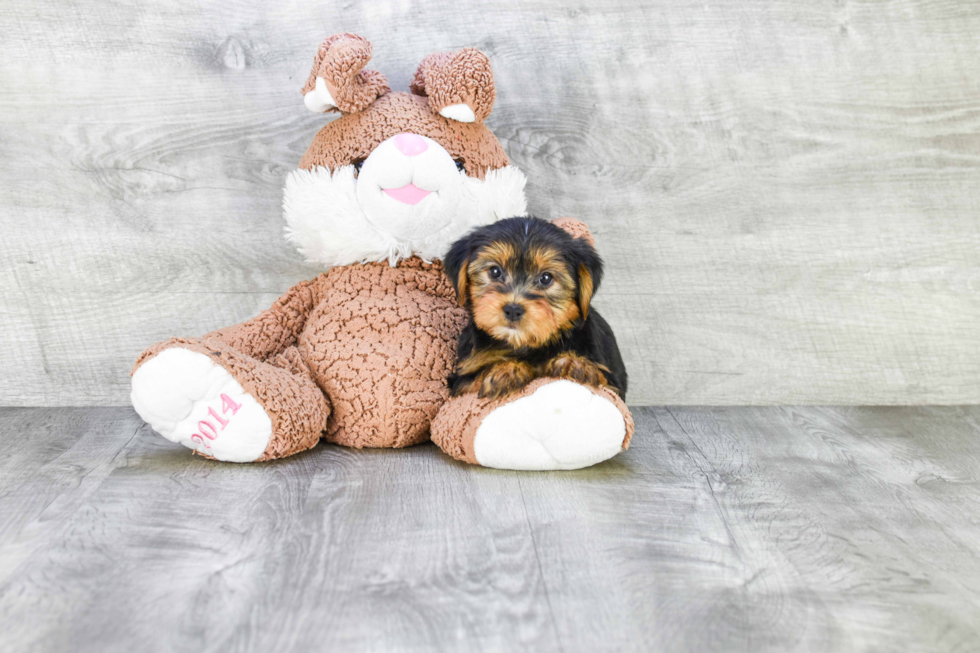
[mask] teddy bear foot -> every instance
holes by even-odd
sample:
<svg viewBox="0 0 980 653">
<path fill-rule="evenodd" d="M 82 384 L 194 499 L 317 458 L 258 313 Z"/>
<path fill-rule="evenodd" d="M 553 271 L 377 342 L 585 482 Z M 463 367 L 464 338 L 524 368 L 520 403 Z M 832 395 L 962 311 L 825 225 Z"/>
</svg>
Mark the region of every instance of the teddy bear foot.
<svg viewBox="0 0 980 653">
<path fill-rule="evenodd" d="M 169 440 L 221 461 L 234 462 L 250 462 L 259 458 L 267 448 L 272 434 L 272 422 L 264 409 L 235 379 L 226 369 L 212 362 L 208 355 L 177 347 L 164 350 L 140 366 L 132 376 L 131 401 L 138 414 L 158 433 Z"/>
<path fill-rule="evenodd" d="M 474 393 L 453 399 L 443 407 L 432 426 L 432 440 L 451 456 L 467 462 L 500 469 L 539 471 L 580 469 L 605 461 L 627 447 L 633 430 L 633 422 L 628 410 L 619 397 L 607 388 L 592 388 L 568 380 L 538 379 L 517 394 L 502 400 L 479 399 Z"/>
</svg>

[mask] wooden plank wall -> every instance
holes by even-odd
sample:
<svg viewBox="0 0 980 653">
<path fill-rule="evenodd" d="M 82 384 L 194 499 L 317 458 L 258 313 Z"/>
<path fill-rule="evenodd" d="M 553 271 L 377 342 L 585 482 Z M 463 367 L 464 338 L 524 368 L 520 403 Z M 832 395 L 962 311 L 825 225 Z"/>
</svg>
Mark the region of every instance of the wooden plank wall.
<svg viewBox="0 0 980 653">
<path fill-rule="evenodd" d="M 357 31 L 373 41 L 375 66 L 402 90 L 424 54 L 473 45 L 489 53 L 495 69 L 498 99 L 489 123 L 529 179 L 529 206 L 540 216 L 574 215 L 589 222 L 610 265 L 597 305 L 615 326 L 631 373 L 631 404 L 962 403 L 980 398 L 980 4 L 942 0 L 802 2 L 766 1 L 566 2 L 555 0 L 330 3 L 211 1 L 76 3 L 60 0 L 36 0 L 0 6 L 0 365 L 0 404 L 126 404 L 130 363 L 144 346 L 171 335 L 192 335 L 248 318 L 292 284 L 317 273 L 282 241 L 280 206 L 282 183 L 325 118 L 307 113 L 299 93 L 318 41 L 334 31 Z"/>
</svg>

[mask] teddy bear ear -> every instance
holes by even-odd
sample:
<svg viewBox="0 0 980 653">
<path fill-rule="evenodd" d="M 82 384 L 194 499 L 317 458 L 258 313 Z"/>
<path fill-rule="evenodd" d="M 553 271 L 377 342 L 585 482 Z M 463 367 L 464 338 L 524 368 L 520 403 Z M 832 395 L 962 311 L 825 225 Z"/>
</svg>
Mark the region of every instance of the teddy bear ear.
<svg viewBox="0 0 980 653">
<path fill-rule="evenodd" d="M 430 106 L 442 116 L 460 122 L 482 122 L 490 115 L 495 98 L 494 78 L 490 62 L 485 54 L 473 48 L 467 48 L 455 53 L 437 53 L 427 56 L 418 67 L 411 84 L 411 90 L 414 94 L 428 97 Z"/>
<path fill-rule="evenodd" d="M 339 33 L 325 39 L 318 49 L 309 78 L 302 90 L 305 105 L 312 111 L 318 113 L 336 110 L 346 113 L 351 113 L 363 110 L 378 97 L 391 90 L 384 75 L 377 71 L 363 69 L 372 56 L 372 45 L 361 36 L 349 33 Z"/>
</svg>

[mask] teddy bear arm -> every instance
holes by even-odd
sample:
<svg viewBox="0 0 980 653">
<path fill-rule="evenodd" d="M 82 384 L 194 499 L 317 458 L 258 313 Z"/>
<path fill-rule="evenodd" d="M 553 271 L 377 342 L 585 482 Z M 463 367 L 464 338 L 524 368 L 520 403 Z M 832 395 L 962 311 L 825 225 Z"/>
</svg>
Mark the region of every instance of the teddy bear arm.
<svg viewBox="0 0 980 653">
<path fill-rule="evenodd" d="M 216 339 L 230 346 L 238 352 L 261 361 L 267 361 L 281 354 L 288 348 L 295 345 L 298 337 L 305 327 L 307 318 L 321 296 L 318 290 L 323 281 L 322 276 L 312 280 L 300 282 L 285 293 L 271 307 L 245 322 L 215 330 L 205 335 L 203 339 Z"/>
<path fill-rule="evenodd" d="M 503 469 L 530 470 L 576 469 L 596 464 L 610 458 L 628 447 L 634 430 L 634 423 L 628 408 L 619 396 L 609 388 L 589 386 L 563 379 L 539 378 L 520 391 L 502 399 L 480 398 L 475 392 L 452 398 L 441 407 L 431 426 L 431 440 L 451 457 L 467 463 Z"/>
</svg>

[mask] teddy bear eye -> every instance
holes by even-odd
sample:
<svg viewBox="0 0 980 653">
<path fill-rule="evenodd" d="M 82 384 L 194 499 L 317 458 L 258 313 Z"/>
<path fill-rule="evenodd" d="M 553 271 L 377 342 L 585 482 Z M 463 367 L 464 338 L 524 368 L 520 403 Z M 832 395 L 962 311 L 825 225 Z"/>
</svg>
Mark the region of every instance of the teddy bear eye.
<svg viewBox="0 0 980 653">
<path fill-rule="evenodd" d="M 551 285 L 553 281 L 553 277 L 551 273 L 546 272 L 541 274 L 538 279 L 538 283 L 543 287 L 547 287 Z"/>
<path fill-rule="evenodd" d="M 461 159 L 455 159 L 454 161 L 459 172 L 465 172 L 465 168 L 464 161 Z"/>
<path fill-rule="evenodd" d="M 488 269 L 488 275 L 491 279 L 496 280 L 501 278 L 503 273 L 499 266 L 494 266 Z"/>
<path fill-rule="evenodd" d="M 352 165 L 354 166 L 354 174 L 355 178 L 358 177 L 360 171 L 365 161 L 364 157 L 352 161 Z"/>
</svg>

